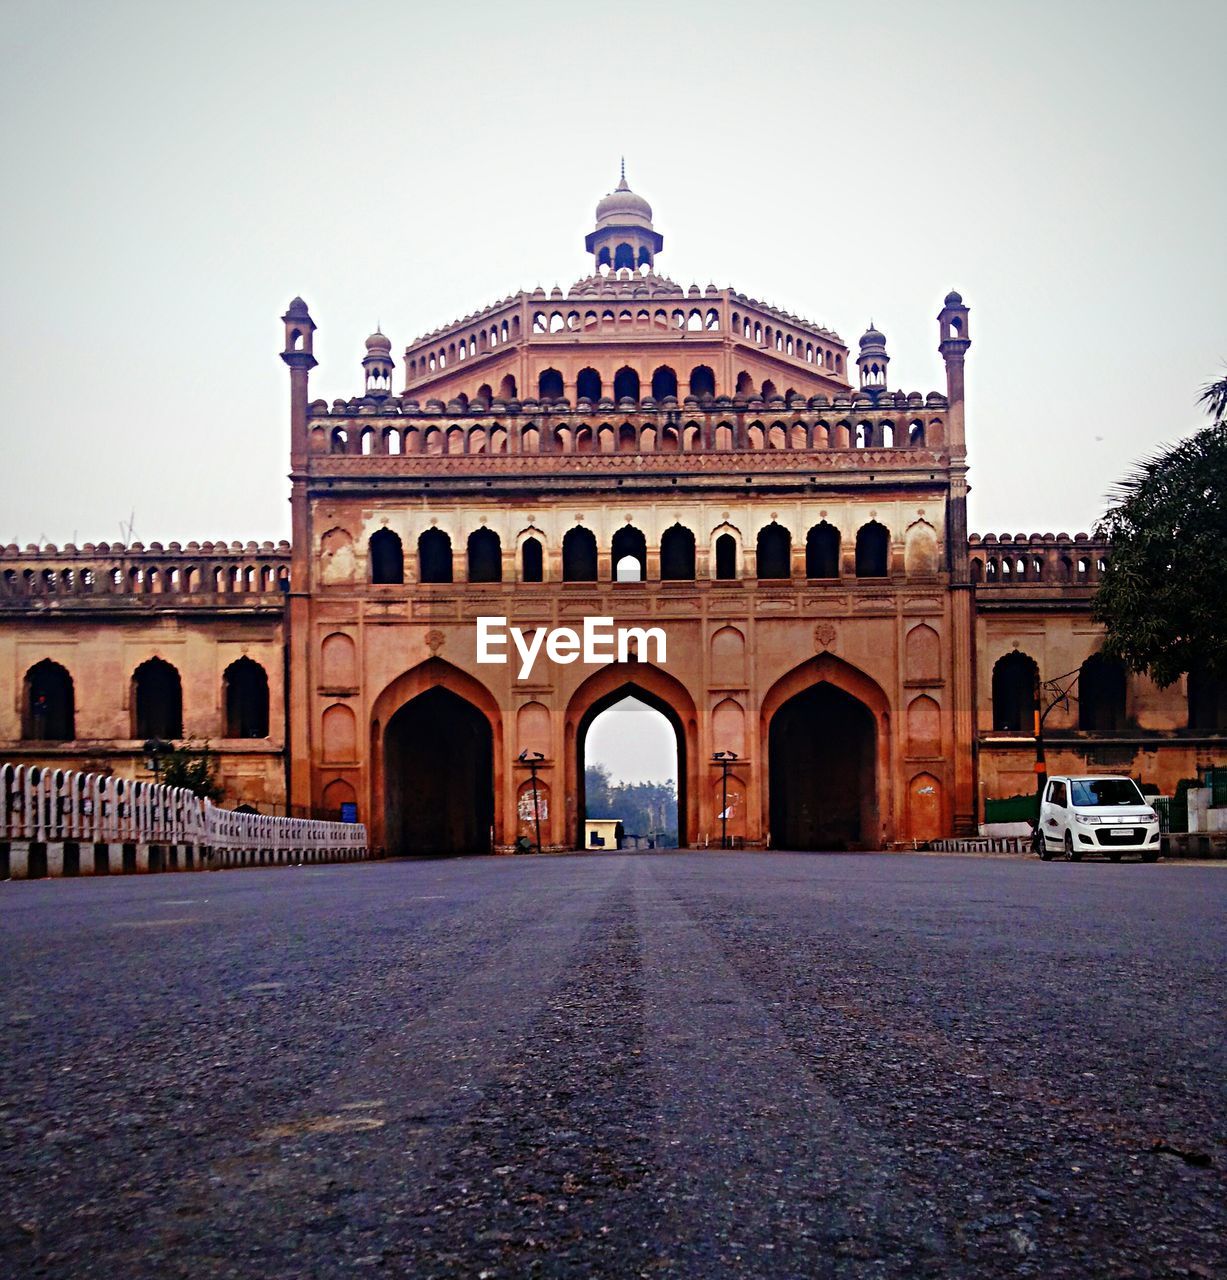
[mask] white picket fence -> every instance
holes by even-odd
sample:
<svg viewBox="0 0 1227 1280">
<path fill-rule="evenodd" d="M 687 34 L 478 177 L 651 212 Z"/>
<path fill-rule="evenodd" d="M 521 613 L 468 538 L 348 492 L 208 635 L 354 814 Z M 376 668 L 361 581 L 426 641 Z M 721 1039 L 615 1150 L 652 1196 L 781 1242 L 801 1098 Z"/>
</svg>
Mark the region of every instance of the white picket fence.
<svg viewBox="0 0 1227 1280">
<path fill-rule="evenodd" d="M 364 825 L 236 812 L 218 807 L 181 788 L 77 771 L 0 764 L 0 879 L 129 871 L 150 871 L 361 860 L 368 856 L 367 834 Z"/>
</svg>

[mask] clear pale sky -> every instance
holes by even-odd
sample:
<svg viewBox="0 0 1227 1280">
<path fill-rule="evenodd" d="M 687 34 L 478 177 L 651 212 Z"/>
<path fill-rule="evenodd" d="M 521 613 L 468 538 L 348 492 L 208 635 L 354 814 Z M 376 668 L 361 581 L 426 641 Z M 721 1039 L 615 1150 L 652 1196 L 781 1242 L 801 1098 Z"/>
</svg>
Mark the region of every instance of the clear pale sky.
<svg viewBox="0 0 1227 1280">
<path fill-rule="evenodd" d="M 571 283 L 587 270 L 581 239 L 625 152 L 631 185 L 650 199 L 666 242 L 659 268 L 681 282 L 728 284 L 834 327 L 852 344 L 872 317 L 888 336 L 894 387 L 944 390 L 934 319 L 945 291 L 957 286 L 972 307 L 969 400 L 973 528 L 986 532 L 1084 528 L 1098 515 L 1107 486 L 1138 457 L 1200 425 L 1195 392 L 1227 359 L 1227 201 L 1222 160 L 1227 6 L 1207 3 L 960 4 L 478 3 L 29 3 L 3 5 L 3 173 L 0 540 L 113 540 L 132 511 L 139 539 L 286 536 L 287 388 L 278 318 L 293 294 L 304 295 L 319 326 L 314 396 L 357 393 L 364 338 L 379 321 L 399 350 L 416 335 L 522 287 Z"/>
<path fill-rule="evenodd" d="M 630 783 L 678 780 L 676 735 L 663 715 L 633 697 L 625 697 L 597 716 L 591 724 L 585 743 L 585 765 L 605 764 L 614 779 Z"/>
</svg>

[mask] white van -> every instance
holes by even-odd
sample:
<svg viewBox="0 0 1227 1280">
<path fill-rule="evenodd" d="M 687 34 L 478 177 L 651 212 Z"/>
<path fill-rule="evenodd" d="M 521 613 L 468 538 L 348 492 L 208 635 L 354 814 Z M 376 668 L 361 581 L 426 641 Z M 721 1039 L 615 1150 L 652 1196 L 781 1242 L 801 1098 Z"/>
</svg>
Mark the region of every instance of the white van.
<svg viewBox="0 0 1227 1280">
<path fill-rule="evenodd" d="M 1147 802 L 1132 778 L 1123 776 L 1058 776 L 1049 778 L 1043 794 L 1034 839 L 1034 849 L 1044 861 L 1061 851 L 1069 861 L 1079 861 L 1084 854 L 1102 854 L 1116 862 L 1126 853 L 1139 853 L 1143 861 L 1155 861 L 1160 855 L 1160 829 L 1158 815 Z"/>
</svg>

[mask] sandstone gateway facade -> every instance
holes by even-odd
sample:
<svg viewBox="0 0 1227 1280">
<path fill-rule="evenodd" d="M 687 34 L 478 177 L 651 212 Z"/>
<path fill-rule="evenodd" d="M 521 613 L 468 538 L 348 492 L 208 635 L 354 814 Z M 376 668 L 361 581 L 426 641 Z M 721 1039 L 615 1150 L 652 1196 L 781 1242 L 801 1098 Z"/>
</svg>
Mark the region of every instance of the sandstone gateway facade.
<svg viewBox="0 0 1227 1280">
<path fill-rule="evenodd" d="M 1164 790 L 1223 755 L 1227 713 L 1222 687 L 1196 680 L 1162 691 L 1102 658 L 1089 604 L 1108 549 L 1082 535 L 968 536 L 964 363 L 971 343 L 968 306 L 952 291 L 936 317 L 946 387 L 923 395 L 891 388 L 884 335 L 870 327 L 853 353 L 835 333 L 729 289 L 677 285 L 655 269 L 663 245 L 648 204 L 623 182 L 598 204 L 590 273 L 566 291 L 518 293 L 408 346 L 399 395 L 390 341 L 379 332 L 367 339 L 361 397 L 311 399 L 313 317 L 297 298 L 282 319 L 291 393 L 292 541 L 288 544 L 89 545 L 0 551 L 0 759 L 143 775 L 145 739 L 208 739 L 220 754 L 228 803 L 332 817 L 352 803 L 379 847 L 408 853 L 506 850 L 532 828 L 531 782 L 520 753 L 536 753 L 543 843 L 562 849 L 581 842 L 584 742 L 594 716 L 629 692 L 664 713 L 678 736 L 681 842 L 716 840 L 724 795 L 718 752 L 737 753 L 729 778 L 730 833 L 756 848 L 878 847 L 973 830 L 986 798 L 1032 791 L 1038 682 L 1060 678 L 1077 696 L 1046 721 L 1051 770 L 1124 769 Z M 581 624 L 590 615 L 667 631 L 669 659 L 588 666 L 539 662 L 530 675 L 476 662 L 477 616 L 502 616 L 525 630 Z"/>
</svg>

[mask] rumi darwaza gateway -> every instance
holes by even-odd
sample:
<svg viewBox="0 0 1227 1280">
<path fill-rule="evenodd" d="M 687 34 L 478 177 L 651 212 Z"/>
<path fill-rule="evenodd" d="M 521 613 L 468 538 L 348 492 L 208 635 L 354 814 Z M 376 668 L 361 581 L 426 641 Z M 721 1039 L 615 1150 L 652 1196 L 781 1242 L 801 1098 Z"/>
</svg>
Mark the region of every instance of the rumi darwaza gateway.
<svg viewBox="0 0 1227 1280">
<path fill-rule="evenodd" d="M 680 844 L 718 844 L 727 784 L 729 835 L 749 848 L 878 848 L 973 832 L 988 799 L 1033 792 L 1039 682 L 1077 673 L 1076 697 L 1049 714 L 1044 733 L 1051 772 L 1125 771 L 1167 793 L 1224 745 L 1224 690 L 1182 681 L 1163 691 L 1103 656 L 1090 602 L 1109 550 L 1084 534 L 968 534 L 964 368 L 971 342 L 968 307 L 957 291 L 946 294 L 936 321 L 944 389 L 909 393 L 891 387 L 886 337 L 871 325 L 852 352 L 836 333 L 728 288 L 677 284 L 657 270 L 663 243 L 649 204 L 622 180 L 596 207 L 589 273 L 567 290 L 520 292 L 408 345 L 398 371 L 390 340 L 378 331 L 366 340 L 360 396 L 312 399 L 314 319 L 298 297 L 282 317 L 290 387 L 292 540 L 288 543 L 91 544 L 0 549 L 0 760 L 148 777 L 145 740 L 207 740 L 217 753 L 227 804 L 326 817 L 356 810 L 376 849 L 406 853 L 509 851 L 533 829 L 532 781 L 519 756 L 536 752 L 542 845 L 560 850 L 582 844 L 584 740 L 594 717 L 630 693 L 667 717 L 677 737 Z M 591 615 L 667 633 L 667 661 L 647 653 L 600 665 L 538 663 L 523 680 L 518 665 L 477 664 L 477 617 L 500 616 L 524 630 L 576 626 Z M 737 753 L 726 781 L 715 753 Z"/>
</svg>

